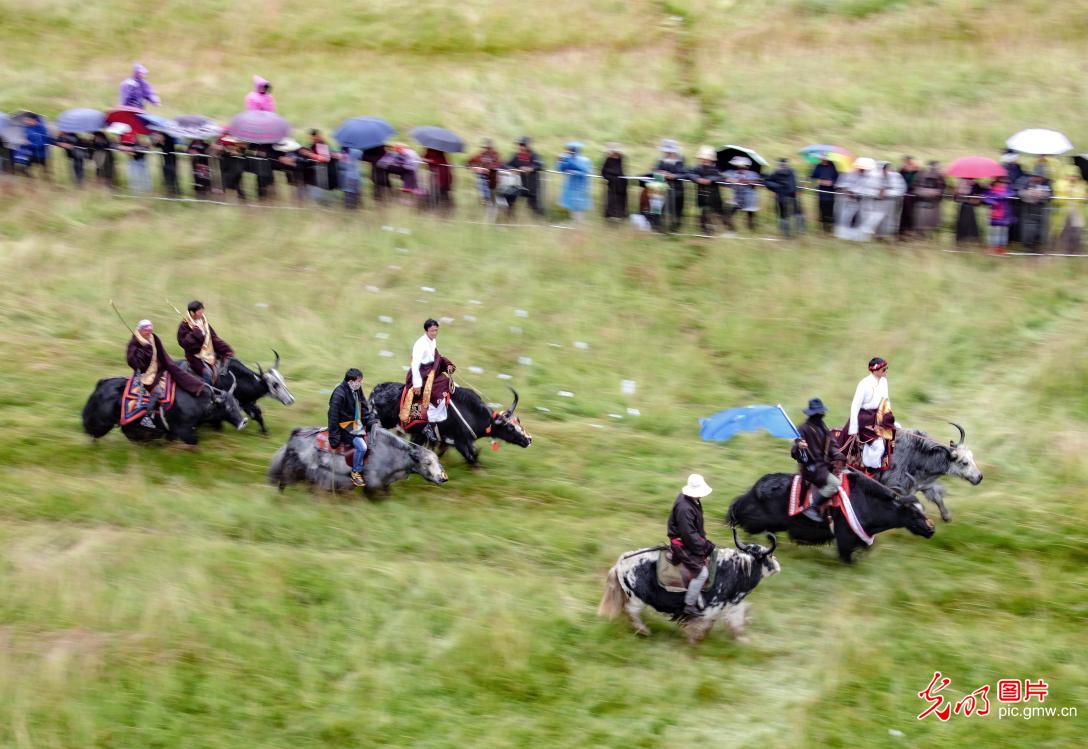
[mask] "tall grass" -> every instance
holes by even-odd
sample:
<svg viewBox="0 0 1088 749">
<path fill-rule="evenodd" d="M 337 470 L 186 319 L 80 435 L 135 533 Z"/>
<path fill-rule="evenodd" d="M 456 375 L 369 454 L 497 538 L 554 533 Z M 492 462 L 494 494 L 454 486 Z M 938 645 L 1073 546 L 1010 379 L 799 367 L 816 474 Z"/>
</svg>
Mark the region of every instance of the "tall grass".
<svg viewBox="0 0 1088 749">
<path fill-rule="evenodd" d="M 891 742 L 891 728 L 915 746 L 1068 744 L 1082 733 L 1076 720 L 917 722 L 918 692 L 938 668 L 952 677 L 959 693 L 1009 675 L 1048 679 L 1053 704 L 1077 705 L 1088 693 L 1075 656 L 1083 649 L 1085 416 L 1079 390 L 1087 372 L 1083 275 L 1076 265 L 999 263 L 920 248 L 855 248 L 815 239 L 789 244 L 650 238 L 588 227 L 583 231 L 457 225 L 400 213 L 345 215 L 135 202 L 57 191 L 13 199 L 0 221 L 0 355 L 13 364 L 0 381 L 0 426 L 8 436 L 0 478 L 7 497 L 0 507 L 0 743 L 16 746 L 422 746 L 657 745 L 685 740 L 800 746 Z M 962 422 L 987 478 L 980 487 L 948 483 L 954 520 L 929 541 L 890 533 L 854 569 L 839 565 L 830 549 L 782 546 L 783 573 L 756 591 L 748 646 L 717 633 L 696 651 L 668 623 L 653 619 L 650 642 L 593 616 L 603 574 L 621 551 L 659 541 L 675 486 L 693 469 L 705 473 L 717 491 L 707 503 L 712 538 L 725 540 L 720 520 L 729 500 L 765 471 L 792 469 L 783 443 L 753 434 L 721 446 L 698 442 L 696 419 L 726 405 L 781 401 L 794 413 L 812 394 L 824 397 L 839 420 L 867 358 L 877 352 L 893 361 L 893 394 L 900 420 L 950 438 L 949 418 Z M 479 473 L 450 458 L 451 483 L 438 489 L 409 479 L 378 504 L 265 486 L 263 467 L 292 426 L 321 422 L 328 390 L 350 364 L 364 367 L 369 384 L 396 378 L 421 318 L 447 315 L 440 344 L 489 400 L 505 398 L 500 372 L 513 374 L 534 446 L 486 453 Z M 204 433 L 199 452 L 129 445 L 118 433 L 92 445 L 79 432 L 78 409 L 98 378 L 122 372 L 123 331 L 105 304 L 113 297 L 129 317 L 151 316 L 170 340 L 168 306 L 202 297 L 218 327 L 246 361 L 268 360 L 276 347 L 298 405 L 265 407 L 273 435 Z M 619 379 L 635 379 L 635 396 L 620 393 Z"/>
<path fill-rule="evenodd" d="M 915 721 L 934 669 L 952 677 L 951 699 L 999 678 L 1046 678 L 1055 706 L 1084 706 L 1088 690 L 1083 670 L 1088 459 L 1088 309 L 1081 263 L 943 254 L 937 246 L 851 247 L 812 236 L 792 243 L 635 235 L 618 228 L 485 227 L 371 207 L 355 214 L 162 203 L 7 181 L 0 216 L 0 417 L 0 745 L 13 747 L 650 746 L 703 743 L 757 746 L 1059 747 L 1083 744 L 1083 719 Z M 1018 127 L 1050 123 L 1084 143 L 1080 4 L 725 2 L 371 4 L 77 3 L 0 3 L 0 107 L 56 112 L 75 105 L 109 106 L 133 58 L 148 64 L 167 113 L 234 114 L 254 72 L 273 78 L 282 111 L 300 129 L 360 114 L 383 114 L 402 130 L 434 121 L 474 138 L 534 135 L 546 155 L 571 138 L 625 141 L 633 168 L 649 163 L 658 137 L 746 143 L 770 156 L 825 139 L 878 155 L 991 153 Z M 689 471 L 702 471 L 716 490 L 707 502 L 710 537 L 724 541 L 727 502 L 765 472 L 794 469 L 783 442 L 748 434 L 721 446 L 697 441 L 697 419 L 725 406 L 780 401 L 793 413 L 818 394 L 839 420 L 871 355 L 889 358 L 897 417 L 946 440 L 961 422 L 987 478 L 979 487 L 947 481 L 954 520 L 929 540 L 891 532 L 853 568 L 838 564 L 831 549 L 780 545 L 783 573 L 756 589 L 747 645 L 718 632 L 693 650 L 671 623 L 652 617 L 649 642 L 593 615 L 605 572 L 623 550 L 660 542 L 672 496 Z M 266 486 L 263 469 L 292 427 L 322 422 L 329 389 L 352 364 L 366 370 L 367 385 L 399 378 L 421 319 L 447 315 L 440 342 L 468 383 L 496 402 L 509 397 L 499 373 L 512 375 L 534 446 L 486 451 L 478 472 L 449 457 L 450 484 L 437 488 L 410 478 L 379 503 Z M 122 373 L 125 332 L 106 304 L 112 297 L 130 320 L 149 315 L 173 351 L 171 309 L 196 296 L 245 362 L 267 364 L 276 347 L 297 405 L 264 407 L 273 434 L 204 432 L 199 450 L 131 445 L 118 433 L 92 444 L 79 430 L 78 412 L 98 378 Z"/>
</svg>

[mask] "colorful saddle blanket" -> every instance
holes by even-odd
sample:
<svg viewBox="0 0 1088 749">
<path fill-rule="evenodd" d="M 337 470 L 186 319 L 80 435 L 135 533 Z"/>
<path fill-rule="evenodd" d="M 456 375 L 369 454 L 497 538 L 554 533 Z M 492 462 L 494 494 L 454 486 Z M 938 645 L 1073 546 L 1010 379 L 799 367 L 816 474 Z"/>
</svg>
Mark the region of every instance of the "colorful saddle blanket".
<svg viewBox="0 0 1088 749">
<path fill-rule="evenodd" d="M 316 432 L 314 436 L 316 449 L 322 452 L 334 453 L 343 455 L 345 462 L 349 468 L 353 468 L 354 447 L 349 445 L 342 445 L 334 450 L 331 446 L 329 440 L 327 428 L 322 428 Z M 369 456 L 369 450 L 364 459 L 364 466 Z"/>
<path fill-rule="evenodd" d="M 679 565 L 673 564 L 670 550 L 666 548 L 659 552 L 656 568 L 658 584 L 668 592 L 686 592 L 688 583 L 692 577 L 685 568 Z M 712 586 L 716 578 L 717 566 L 717 558 L 720 550 L 715 549 L 714 553 L 708 560 L 709 575 L 706 582 L 701 590 L 706 590 Z"/>
<path fill-rule="evenodd" d="M 150 400 L 150 394 L 139 381 L 136 376 L 132 376 L 127 381 L 123 391 L 121 401 L 120 424 L 125 426 L 142 419 L 148 415 L 148 407 Z M 159 380 L 154 389 L 155 394 L 158 400 L 158 407 L 163 411 L 169 411 L 175 403 L 176 393 L 176 384 L 170 374 L 166 373 Z"/>
<path fill-rule="evenodd" d="M 841 485 L 836 495 L 826 507 L 839 509 L 851 530 L 867 545 L 872 545 L 873 539 L 864 529 L 854 510 L 850 497 L 850 482 L 848 473 L 844 473 L 841 477 Z M 793 477 L 790 488 L 788 510 L 788 515 L 792 517 L 804 511 L 812 502 L 814 498 L 814 489 L 806 483 L 802 488 L 802 477 L 798 474 Z"/>
</svg>

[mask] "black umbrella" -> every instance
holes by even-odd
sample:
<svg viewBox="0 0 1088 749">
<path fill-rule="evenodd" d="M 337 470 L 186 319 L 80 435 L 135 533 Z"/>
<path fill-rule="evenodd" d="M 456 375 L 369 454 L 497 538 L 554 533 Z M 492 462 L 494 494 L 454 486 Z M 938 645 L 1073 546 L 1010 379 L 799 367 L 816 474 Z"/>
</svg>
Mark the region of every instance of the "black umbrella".
<svg viewBox="0 0 1088 749">
<path fill-rule="evenodd" d="M 1073 157 L 1073 161 L 1078 168 L 1084 180 L 1088 181 L 1088 154 L 1083 155 L 1078 155 Z"/>
<path fill-rule="evenodd" d="M 443 152 L 456 153 L 464 151 L 464 142 L 455 134 L 443 128 L 432 126 L 421 126 L 413 129 L 411 134 L 419 143 L 428 148 Z"/>
<path fill-rule="evenodd" d="M 719 170 L 726 171 L 735 168 L 728 163 L 738 156 L 747 159 L 751 164 L 749 168 L 758 173 L 762 173 L 762 168 L 769 163 L 762 156 L 752 149 L 734 145 L 726 145 L 717 150 L 717 166 Z"/>
<path fill-rule="evenodd" d="M 358 117 L 344 121 L 334 134 L 334 138 L 341 146 L 358 149 L 364 151 L 385 144 L 386 140 L 397 131 L 383 119 L 372 117 Z"/>
</svg>

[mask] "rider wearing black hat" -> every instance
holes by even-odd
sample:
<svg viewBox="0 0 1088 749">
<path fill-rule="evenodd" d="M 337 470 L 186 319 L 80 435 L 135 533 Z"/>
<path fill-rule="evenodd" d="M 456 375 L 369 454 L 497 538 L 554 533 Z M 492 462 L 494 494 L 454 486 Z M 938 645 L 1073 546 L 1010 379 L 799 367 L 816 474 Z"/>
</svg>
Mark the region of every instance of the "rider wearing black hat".
<svg viewBox="0 0 1088 749">
<path fill-rule="evenodd" d="M 845 465 L 846 459 L 840 450 L 838 443 L 825 423 L 823 417 L 828 411 L 820 398 L 812 398 L 803 413 L 809 418 L 797 428 L 801 436 L 794 440 L 790 455 L 800 464 L 802 477 L 818 490 L 819 499 L 807 508 L 802 514 L 811 521 L 823 523 L 819 508 L 838 492 L 841 482 L 834 470 Z"/>
</svg>

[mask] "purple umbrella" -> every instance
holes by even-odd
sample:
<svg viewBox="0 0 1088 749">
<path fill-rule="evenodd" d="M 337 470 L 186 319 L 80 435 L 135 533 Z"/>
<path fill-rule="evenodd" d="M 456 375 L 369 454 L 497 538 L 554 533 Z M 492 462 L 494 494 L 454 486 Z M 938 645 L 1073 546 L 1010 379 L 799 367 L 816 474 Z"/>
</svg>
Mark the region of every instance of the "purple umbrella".
<svg viewBox="0 0 1088 749">
<path fill-rule="evenodd" d="M 272 112 L 257 110 L 249 110 L 236 115 L 231 121 L 227 129 L 229 134 L 240 141 L 257 144 L 275 144 L 290 134 L 291 126 L 285 119 Z"/>
<path fill-rule="evenodd" d="M 427 148 L 445 152 L 456 153 L 464 151 L 464 142 L 457 135 L 446 129 L 434 126 L 421 126 L 413 129 L 410 134 L 420 143 Z"/>
<path fill-rule="evenodd" d="M 58 131 L 72 133 L 88 133 L 103 129 L 106 125 L 105 114 L 97 110 L 86 108 L 68 109 L 59 115 L 53 123 Z"/>
</svg>

